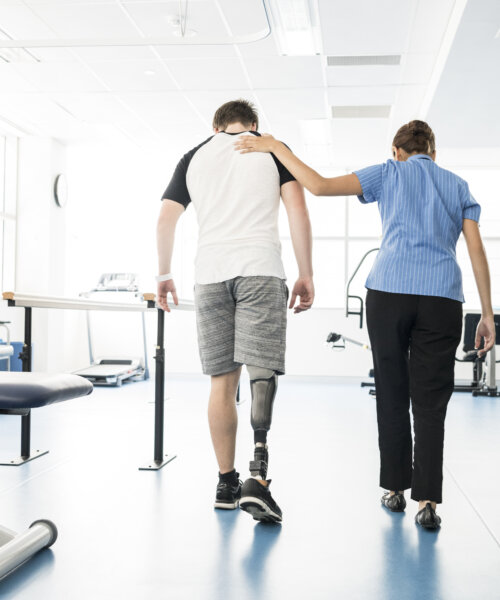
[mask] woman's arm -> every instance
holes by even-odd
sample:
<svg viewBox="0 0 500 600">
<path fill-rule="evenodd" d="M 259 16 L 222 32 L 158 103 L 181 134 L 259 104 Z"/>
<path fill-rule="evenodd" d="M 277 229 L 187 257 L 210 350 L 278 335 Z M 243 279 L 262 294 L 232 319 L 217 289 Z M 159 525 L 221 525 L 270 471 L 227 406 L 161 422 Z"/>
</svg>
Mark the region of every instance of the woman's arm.
<svg viewBox="0 0 500 600">
<path fill-rule="evenodd" d="M 481 356 L 491 349 L 495 343 L 495 327 L 491 296 L 490 274 L 486 255 L 479 230 L 477 222 L 470 219 L 463 219 L 463 233 L 466 241 L 480 299 L 482 315 L 477 328 L 475 343 L 476 349 L 480 344 L 484 337 L 484 349 L 479 353 Z"/>
<path fill-rule="evenodd" d="M 362 188 L 356 175 L 352 174 L 331 178 L 325 178 L 304 163 L 298 158 L 282 143 L 268 134 L 260 136 L 240 136 L 235 143 L 236 150 L 240 150 L 241 153 L 256 152 L 272 152 L 296 179 L 313 194 L 317 196 L 335 196 L 362 195 Z"/>
</svg>

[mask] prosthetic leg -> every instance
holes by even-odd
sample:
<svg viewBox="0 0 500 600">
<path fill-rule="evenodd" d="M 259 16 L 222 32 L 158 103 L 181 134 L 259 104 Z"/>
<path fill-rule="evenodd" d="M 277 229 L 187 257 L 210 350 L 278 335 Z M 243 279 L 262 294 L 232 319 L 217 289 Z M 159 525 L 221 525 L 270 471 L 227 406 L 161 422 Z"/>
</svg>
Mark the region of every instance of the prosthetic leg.
<svg viewBox="0 0 500 600">
<path fill-rule="evenodd" d="M 250 380 L 252 400 L 251 413 L 251 422 L 254 432 L 254 460 L 250 462 L 251 477 L 245 481 L 242 487 L 239 506 L 242 510 L 251 514 L 254 520 L 274 523 L 282 521 L 282 511 L 273 498 L 269 489 L 270 480 L 267 480 L 268 458 L 267 433 L 271 427 L 273 404 L 277 388 L 277 374 L 271 369 L 248 366 Z"/>
<path fill-rule="evenodd" d="M 250 377 L 251 395 L 252 399 L 251 414 L 251 424 L 254 431 L 254 460 L 250 462 L 250 472 L 253 478 L 266 480 L 269 458 L 267 442 L 267 433 L 270 429 L 272 420 L 273 404 L 277 389 L 277 376 L 274 370 L 259 367 L 247 366 Z"/>
</svg>

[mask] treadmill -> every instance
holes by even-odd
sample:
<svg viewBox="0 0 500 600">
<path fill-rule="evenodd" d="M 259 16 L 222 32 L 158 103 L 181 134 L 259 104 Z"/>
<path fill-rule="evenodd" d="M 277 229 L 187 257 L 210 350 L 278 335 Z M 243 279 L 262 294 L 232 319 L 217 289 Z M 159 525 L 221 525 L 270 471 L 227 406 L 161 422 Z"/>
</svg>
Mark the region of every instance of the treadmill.
<svg viewBox="0 0 500 600">
<path fill-rule="evenodd" d="M 141 313 L 143 338 L 143 356 L 127 358 L 107 356 L 94 359 L 91 327 L 90 312 L 87 310 L 87 324 L 90 366 L 74 372 L 90 381 L 95 385 L 106 386 L 121 386 L 123 382 L 140 381 L 149 379 L 149 372 L 147 360 L 147 349 L 145 319 L 144 312 Z M 82 296 L 89 297 L 93 294 L 107 292 L 131 295 L 137 298 L 140 294 L 137 283 L 137 275 L 132 273 L 104 273 L 99 279 L 97 286 L 88 292 L 82 293 Z"/>
</svg>

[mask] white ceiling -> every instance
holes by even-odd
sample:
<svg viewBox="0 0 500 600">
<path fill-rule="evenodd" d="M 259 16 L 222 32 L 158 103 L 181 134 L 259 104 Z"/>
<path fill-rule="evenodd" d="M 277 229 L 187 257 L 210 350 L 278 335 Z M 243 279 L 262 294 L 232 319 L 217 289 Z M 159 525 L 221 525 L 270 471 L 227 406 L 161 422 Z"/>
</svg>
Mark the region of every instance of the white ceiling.
<svg viewBox="0 0 500 600">
<path fill-rule="evenodd" d="M 319 13 L 322 53 L 316 56 L 281 56 L 272 20 L 269 36 L 264 0 L 189 0 L 186 27 L 197 32 L 180 46 L 178 32 L 179 2 L 158 0 L 0 0 L 0 67 L 0 129 L 3 120 L 28 133 L 55 137 L 67 142 L 119 138 L 138 145 L 174 144 L 182 153 L 211 134 L 211 118 L 217 106 L 230 99 L 245 97 L 256 103 L 261 116 L 260 130 L 273 132 L 319 166 L 353 167 L 367 160 L 381 160 L 388 154 L 392 138 L 399 125 L 413 118 L 426 118 L 428 106 L 438 138 L 442 121 L 465 110 L 466 97 L 458 99 L 455 113 L 447 109 L 454 100 L 457 67 L 456 63 L 481 37 L 481 15 L 490 20 L 482 26 L 500 29 L 500 22 L 492 23 L 493 6 L 499 7 L 499 0 L 468 0 L 475 10 L 466 7 L 466 0 L 312 0 Z M 400 64 L 387 66 L 326 66 L 328 56 L 401 55 Z M 373 106 L 390 105 L 390 118 L 331 119 L 333 106 Z M 500 38 L 495 40 L 496 78 L 487 70 L 470 65 L 476 87 L 486 86 L 492 78 L 498 83 Z M 28 54 L 22 50 L 2 49 L 2 41 L 31 40 Z M 498 119 L 496 115 L 500 90 L 495 89 L 497 102 L 490 102 L 481 120 Z M 253 36 L 261 41 L 234 44 L 234 36 Z M 163 39 L 174 44 L 147 45 L 150 38 Z M 209 39 L 217 44 L 197 45 L 196 41 Z M 436 88 L 438 109 L 431 108 Z M 470 110 L 466 117 L 473 122 L 475 115 Z M 102 46 L 103 40 L 120 46 Z M 450 144 L 458 142 L 447 134 Z M 500 147 L 499 134 L 494 142 Z"/>
</svg>

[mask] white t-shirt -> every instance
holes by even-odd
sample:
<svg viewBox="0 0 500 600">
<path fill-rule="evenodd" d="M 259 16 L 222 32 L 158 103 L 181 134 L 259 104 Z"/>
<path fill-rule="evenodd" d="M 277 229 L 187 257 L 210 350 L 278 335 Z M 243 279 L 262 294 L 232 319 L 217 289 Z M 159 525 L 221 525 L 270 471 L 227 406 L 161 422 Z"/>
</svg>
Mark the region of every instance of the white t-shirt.
<svg viewBox="0 0 500 600">
<path fill-rule="evenodd" d="M 273 276 L 285 279 L 281 256 L 281 245 L 279 240 L 278 219 L 281 185 L 295 179 L 273 154 L 265 153 L 254 153 L 242 154 L 233 148 L 237 136 L 250 134 L 261 135 L 255 132 L 244 132 L 240 134 L 230 134 L 219 132 L 183 156 L 162 198 L 180 202 L 185 208 L 192 201 L 196 212 L 199 227 L 198 246 L 195 264 L 195 280 L 199 285 L 224 281 L 240 276 Z"/>
</svg>

